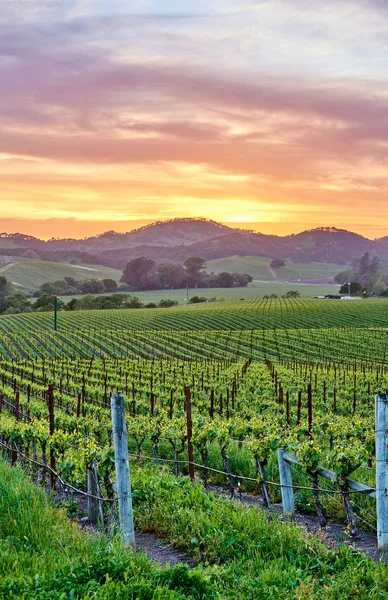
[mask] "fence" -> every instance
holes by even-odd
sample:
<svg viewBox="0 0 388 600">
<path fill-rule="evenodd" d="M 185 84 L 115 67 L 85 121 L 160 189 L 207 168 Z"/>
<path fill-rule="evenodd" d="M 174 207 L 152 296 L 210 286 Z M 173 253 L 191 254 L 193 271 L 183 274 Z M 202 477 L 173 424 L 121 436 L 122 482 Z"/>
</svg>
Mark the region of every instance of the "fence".
<svg viewBox="0 0 388 600">
<path fill-rule="evenodd" d="M 188 466 L 190 475 L 193 480 L 195 467 L 212 472 L 221 473 L 230 479 L 239 480 L 254 481 L 262 485 L 264 499 L 268 497 L 266 486 L 274 486 L 281 489 L 283 513 L 291 519 L 295 513 L 294 489 L 299 489 L 312 491 L 316 500 L 319 493 L 341 494 L 344 500 L 345 507 L 352 532 L 352 516 L 349 500 L 349 494 L 363 494 L 376 499 L 377 525 L 377 534 L 378 548 L 388 549 L 388 394 L 377 394 L 375 398 L 376 472 L 376 487 L 374 488 L 349 478 L 344 479 L 340 490 L 327 489 L 318 487 L 317 476 L 339 484 L 338 474 L 320 465 L 315 471 L 316 479 L 313 483 L 313 487 L 294 485 L 292 479 L 292 466 L 303 466 L 296 456 L 283 450 L 278 450 L 278 459 L 280 482 L 266 481 L 261 465 L 258 465 L 260 478 L 247 477 L 216 469 L 195 462 L 191 451 L 187 460 L 167 459 L 158 458 L 157 461 L 168 463 L 182 463 Z M 155 460 L 155 456 L 128 455 L 124 409 L 124 397 L 117 393 L 111 399 L 113 434 L 115 453 L 117 502 L 119 506 L 119 515 L 124 541 L 128 544 L 134 544 L 134 538 L 130 476 L 128 460 L 129 456 L 142 460 Z M 89 465 L 87 475 L 88 493 L 77 489 L 65 482 L 56 471 L 52 461 L 49 467 L 46 463 L 31 459 L 20 451 L 15 443 L 10 447 L 1 440 L 0 445 L 5 449 L 45 468 L 50 472 L 52 481 L 58 480 L 62 485 L 88 496 L 88 515 L 91 521 L 103 520 L 102 502 L 108 500 L 101 495 L 96 464 Z M 13 413 L 16 407 L 1 398 L 8 405 Z M 186 399 L 186 406 L 190 409 L 190 398 L 188 393 Z M 319 515 L 319 502 L 316 506 Z M 189 420 L 190 411 L 186 411 Z"/>
</svg>

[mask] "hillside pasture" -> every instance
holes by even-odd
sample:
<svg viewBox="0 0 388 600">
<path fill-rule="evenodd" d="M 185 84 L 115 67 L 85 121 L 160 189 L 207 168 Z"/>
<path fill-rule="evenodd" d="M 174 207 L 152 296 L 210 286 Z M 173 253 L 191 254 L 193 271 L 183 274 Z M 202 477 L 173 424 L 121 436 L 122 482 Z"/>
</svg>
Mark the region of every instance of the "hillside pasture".
<svg viewBox="0 0 388 600">
<path fill-rule="evenodd" d="M 35 291 L 43 284 L 67 277 L 72 277 L 77 280 L 110 278 L 118 282 L 121 276 L 121 271 L 98 265 L 76 265 L 31 259 L 20 259 L 14 262 L 0 263 L 0 276 L 4 275 L 8 281 L 25 291 Z"/>
<path fill-rule="evenodd" d="M 312 281 L 334 281 L 335 276 L 341 271 L 345 269 L 344 265 L 313 262 L 309 263 L 300 263 L 289 261 L 285 261 L 285 267 L 274 269 L 270 268 L 271 258 L 252 256 L 232 256 L 230 257 L 211 260 L 207 262 L 207 271 L 216 273 L 225 272 L 247 273 L 252 276 L 254 280 L 263 281 L 295 282 Z"/>
</svg>

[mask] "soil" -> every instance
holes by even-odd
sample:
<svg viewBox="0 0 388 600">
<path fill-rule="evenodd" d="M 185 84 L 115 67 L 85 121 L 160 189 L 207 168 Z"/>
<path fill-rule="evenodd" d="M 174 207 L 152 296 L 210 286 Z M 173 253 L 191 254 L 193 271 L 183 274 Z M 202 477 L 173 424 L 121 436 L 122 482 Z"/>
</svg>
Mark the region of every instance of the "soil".
<svg viewBox="0 0 388 600">
<path fill-rule="evenodd" d="M 340 544 L 344 543 L 364 553 L 377 562 L 381 561 L 388 564 L 388 551 L 382 551 L 377 548 L 377 537 L 373 533 L 361 530 L 359 539 L 356 540 L 346 532 L 346 524 L 342 524 L 337 522 L 327 521 L 326 528 L 321 528 L 318 519 L 315 515 L 300 513 L 295 513 L 294 522 L 301 526 L 308 533 L 314 535 L 320 539 L 325 545 L 332 549 L 337 548 Z M 258 508 L 274 514 L 278 517 L 282 518 L 282 504 L 275 504 L 271 506 L 271 511 L 264 507 L 263 502 L 261 497 L 242 493 L 241 497 L 235 496 L 234 501 L 247 505 L 256 505 Z M 218 487 L 208 487 L 206 491 L 213 491 L 216 495 L 220 495 L 229 498 L 229 494 L 225 489 Z"/>
<path fill-rule="evenodd" d="M 177 551 L 169 544 L 165 541 L 159 539 L 158 537 L 151 533 L 135 532 L 136 544 L 138 550 L 142 550 L 153 560 L 159 563 L 164 568 L 168 563 L 173 567 L 180 563 L 186 564 L 190 566 L 195 566 L 195 563 L 191 560 L 183 553 Z"/>
<path fill-rule="evenodd" d="M 328 520 L 325 528 L 321 528 L 315 515 L 300 513 L 296 513 L 294 521 L 308 533 L 317 537 L 329 548 L 334 549 L 344 543 L 362 552 L 377 562 L 388 563 L 388 552 L 378 550 L 376 534 L 360 530 L 360 537 L 356 540 L 349 535 L 346 530 L 346 525 Z M 137 549 L 145 551 L 149 557 L 163 567 L 169 563 L 172 567 L 182 563 L 194 566 L 194 562 L 185 554 L 176 550 L 165 540 L 158 538 L 154 533 L 135 532 Z M 261 497 L 248 494 L 242 494 L 234 497 L 233 501 L 246 505 L 257 506 L 258 509 L 265 510 L 270 514 L 274 514 L 282 520 L 282 504 L 273 504 L 270 511 L 264 506 Z M 87 498 L 83 495 L 74 493 L 71 498 L 76 501 L 79 506 L 79 512 L 73 519 L 85 530 L 97 530 L 97 526 L 90 523 L 86 517 L 81 515 L 87 513 Z M 229 492 L 222 487 L 209 486 L 205 492 L 213 492 L 217 495 L 229 498 Z M 57 493 L 55 497 L 56 502 L 68 500 L 69 496 L 65 493 Z"/>
<path fill-rule="evenodd" d="M 141 532 L 136 530 L 135 535 L 136 545 L 137 549 L 145 552 L 149 558 L 158 563 L 162 568 L 169 564 L 174 567 L 180 563 L 184 563 L 192 567 L 196 565 L 188 556 L 181 552 L 176 550 L 165 540 L 158 538 L 155 534 Z M 72 519 L 86 532 L 98 531 L 98 525 L 91 523 L 86 516 L 81 516 L 87 513 L 87 497 L 81 494 L 76 493 L 72 493 L 72 500 L 76 501 L 78 505 L 78 510 L 76 515 Z M 61 492 L 55 495 L 55 502 L 59 503 L 63 501 L 69 500 L 68 494 Z"/>
</svg>

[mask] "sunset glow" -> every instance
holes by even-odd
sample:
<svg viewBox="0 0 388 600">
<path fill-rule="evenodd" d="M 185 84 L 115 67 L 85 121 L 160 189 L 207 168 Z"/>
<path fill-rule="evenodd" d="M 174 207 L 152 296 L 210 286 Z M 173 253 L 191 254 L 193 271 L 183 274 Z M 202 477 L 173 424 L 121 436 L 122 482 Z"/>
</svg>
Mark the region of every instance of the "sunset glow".
<svg viewBox="0 0 388 600">
<path fill-rule="evenodd" d="M 388 235 L 388 4 L 375 0 L 330 0 L 326 2 L 274 0 L 184 0 L 113 0 L 42 0 L 1 0 L 0 5 L 0 115 L 0 231 L 18 231 L 43 237 L 82 237 L 109 230 L 126 231 L 156 220 L 201 216 L 236 226 L 283 235 L 326 224 L 349 229 L 372 238 Z"/>
</svg>

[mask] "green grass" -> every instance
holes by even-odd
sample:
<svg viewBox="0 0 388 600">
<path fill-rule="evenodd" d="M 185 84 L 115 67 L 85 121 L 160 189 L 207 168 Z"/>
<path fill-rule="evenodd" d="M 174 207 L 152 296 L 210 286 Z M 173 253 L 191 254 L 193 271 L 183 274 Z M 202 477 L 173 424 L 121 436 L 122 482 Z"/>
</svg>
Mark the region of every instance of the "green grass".
<svg viewBox="0 0 388 600">
<path fill-rule="evenodd" d="M 101 534 L 85 534 L 67 520 L 64 513 L 53 508 L 46 495 L 31 484 L 19 468 L 11 468 L 0 458 L 0 598 L 35 600 L 118 600 L 122 598 L 145 600 L 222 599 L 300 599 L 386 598 L 388 591 L 388 570 L 385 564 L 378 564 L 346 546 L 334 552 L 292 523 L 282 523 L 276 518 L 269 522 L 266 513 L 254 507 L 245 508 L 225 499 L 205 494 L 200 485 L 153 469 L 132 468 L 135 520 L 141 530 L 155 532 L 175 547 L 181 549 L 200 564 L 192 570 L 184 566 L 160 569 L 143 554 L 124 549 L 116 536 L 111 539 Z"/>
<path fill-rule="evenodd" d="M 271 259 L 263 257 L 249 256 L 232 256 L 230 257 L 212 260 L 207 262 L 207 271 L 216 273 L 223 272 L 233 272 L 250 274 L 255 280 L 264 281 L 274 281 L 273 275 L 275 275 L 275 281 L 300 281 L 330 280 L 334 280 L 335 275 L 345 269 L 344 265 L 320 263 L 315 262 L 309 263 L 297 263 L 290 261 L 285 261 L 285 267 L 271 270 L 270 267 Z"/>
<path fill-rule="evenodd" d="M 328 294 L 337 293 L 339 289 L 337 285 L 333 286 L 316 284 L 303 284 L 297 283 L 289 284 L 275 283 L 277 282 L 259 283 L 255 282 L 244 288 L 215 288 L 193 289 L 189 289 L 189 300 L 193 295 L 198 295 L 209 299 L 214 298 L 221 299 L 227 301 L 236 301 L 242 299 L 249 300 L 262 298 L 266 295 L 277 294 L 279 297 L 291 290 L 297 290 L 302 298 L 312 298 L 316 296 Z M 158 303 L 163 299 L 171 299 L 177 301 L 180 306 L 186 304 L 186 289 L 178 290 L 161 290 L 132 292 L 144 303 Z M 80 296 L 64 296 L 60 299 L 65 302 L 69 302 L 72 298 L 80 298 Z"/>
<path fill-rule="evenodd" d="M 0 264 L 0 276 L 5 275 L 8 281 L 13 283 L 19 289 L 29 291 L 33 291 L 39 288 L 43 283 L 50 282 L 67 277 L 72 277 L 77 280 L 95 278 L 99 279 L 110 278 L 119 281 L 121 275 L 121 271 L 97 265 L 85 265 L 79 266 L 61 263 L 31 259 L 25 259 L 16 262 Z"/>
<path fill-rule="evenodd" d="M 161 570 L 143 554 L 124 549 L 119 539 L 114 536 L 109 538 L 101 534 L 85 534 L 74 524 L 68 521 L 63 510 L 54 509 L 45 493 L 30 483 L 20 469 L 11 469 L 0 457 L 0 598 L 32 600 L 56 600 L 75 599 L 117 600 L 121 598 L 151 600 L 177 600 L 213 597 L 214 586 L 208 585 L 200 569 L 190 571 L 182 566 L 175 570 L 168 568 Z"/>
</svg>

